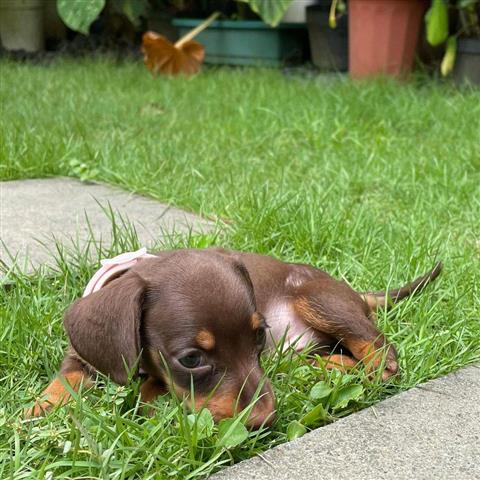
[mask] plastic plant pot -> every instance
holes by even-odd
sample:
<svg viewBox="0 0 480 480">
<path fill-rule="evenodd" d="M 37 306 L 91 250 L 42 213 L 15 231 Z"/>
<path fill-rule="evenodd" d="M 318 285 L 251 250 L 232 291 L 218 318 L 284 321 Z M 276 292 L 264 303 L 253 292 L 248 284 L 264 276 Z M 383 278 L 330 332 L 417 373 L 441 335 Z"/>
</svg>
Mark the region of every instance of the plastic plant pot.
<svg viewBox="0 0 480 480">
<path fill-rule="evenodd" d="M 44 40 L 43 13 L 44 5 L 42 0 L 0 0 L 0 36 L 3 47 L 8 50 L 24 50 L 30 52 L 34 52 L 44 48 Z"/>
<path fill-rule="evenodd" d="M 261 21 L 253 20 L 237 21 L 221 20 L 214 22 L 204 31 L 197 36 L 196 40 L 205 47 L 205 63 L 216 64 L 245 65 L 280 66 L 302 60 L 307 42 L 307 30 L 305 24 L 297 24 L 283 23 L 273 28 Z M 173 19 L 173 25 L 177 27 L 181 36 L 191 29 L 198 25 L 201 21 L 196 19 Z"/>
<path fill-rule="evenodd" d="M 346 14 L 338 20 L 337 28 L 333 29 L 329 26 L 329 20 L 330 0 L 321 0 L 318 5 L 307 7 L 307 21 L 312 59 L 313 64 L 320 69 L 326 71 L 346 71 L 348 68 L 348 22 Z"/>
<path fill-rule="evenodd" d="M 396 77 L 406 77 L 412 70 L 424 14 L 428 4 L 425 0 L 349 0 L 348 7 L 349 31 L 349 72 L 352 77 L 357 78 L 379 75 L 388 75 Z"/>
</svg>

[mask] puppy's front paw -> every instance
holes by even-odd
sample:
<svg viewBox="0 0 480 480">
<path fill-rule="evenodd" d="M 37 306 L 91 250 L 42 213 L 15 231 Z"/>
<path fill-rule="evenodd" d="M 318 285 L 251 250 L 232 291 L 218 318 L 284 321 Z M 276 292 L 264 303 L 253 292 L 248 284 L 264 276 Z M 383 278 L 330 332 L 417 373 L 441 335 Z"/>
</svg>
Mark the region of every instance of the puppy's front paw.
<svg viewBox="0 0 480 480">
<path fill-rule="evenodd" d="M 24 412 L 25 417 L 28 418 L 43 416 L 46 412 L 56 406 L 65 404 L 70 398 L 70 393 L 66 387 L 66 381 L 74 391 L 77 391 L 82 381 L 85 386 L 89 386 L 92 382 L 80 371 L 74 371 L 61 376 L 53 380 L 43 393 L 41 397 L 37 400 L 32 408 L 28 409 Z"/>
<path fill-rule="evenodd" d="M 45 415 L 47 411 L 51 409 L 53 405 L 50 401 L 44 400 L 37 400 L 33 406 L 24 410 L 24 418 L 28 419 L 33 418 L 41 417 Z"/>
</svg>

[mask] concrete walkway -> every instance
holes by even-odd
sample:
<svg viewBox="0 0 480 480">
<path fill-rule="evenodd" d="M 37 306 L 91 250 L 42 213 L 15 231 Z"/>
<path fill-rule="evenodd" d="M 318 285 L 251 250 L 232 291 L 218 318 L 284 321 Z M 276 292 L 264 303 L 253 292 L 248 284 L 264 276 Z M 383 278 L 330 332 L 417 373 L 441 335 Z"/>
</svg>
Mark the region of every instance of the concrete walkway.
<svg viewBox="0 0 480 480">
<path fill-rule="evenodd" d="M 480 479 L 480 367 L 470 366 L 442 378 L 432 381 L 390 398 L 374 406 L 312 432 L 294 441 L 277 447 L 258 457 L 240 463 L 210 478 L 217 480 L 375 480 L 388 479 L 403 480 L 442 479 L 469 480 Z"/>
<path fill-rule="evenodd" d="M 88 184 L 67 178 L 40 179 L 0 182 L 0 238 L 10 253 L 14 255 L 18 254 L 17 264 L 26 271 L 40 264 L 48 262 L 51 256 L 48 250 L 54 247 L 53 238 L 69 243 L 69 239 L 78 237 L 80 245 L 84 244 L 89 237 L 86 219 L 88 217 L 95 239 L 109 242 L 111 231 L 111 221 L 102 209 L 109 205 L 135 226 L 142 245 L 149 246 L 166 234 L 185 233 L 191 229 L 195 232 L 208 230 L 213 225 L 197 216 L 138 195 L 130 194 L 120 189 L 102 184 L 92 183 Z M 8 264 L 12 263 L 4 247 L 0 242 L 0 259 Z M 40 242 L 46 243 L 45 248 Z"/>
</svg>

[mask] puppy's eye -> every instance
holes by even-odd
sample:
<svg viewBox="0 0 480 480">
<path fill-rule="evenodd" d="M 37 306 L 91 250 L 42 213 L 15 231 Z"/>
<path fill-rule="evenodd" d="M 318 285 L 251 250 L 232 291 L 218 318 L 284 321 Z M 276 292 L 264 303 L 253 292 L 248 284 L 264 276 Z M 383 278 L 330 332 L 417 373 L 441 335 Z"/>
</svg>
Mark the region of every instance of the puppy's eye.
<svg viewBox="0 0 480 480">
<path fill-rule="evenodd" d="M 263 347 L 265 345 L 266 337 L 266 332 L 265 328 L 258 328 L 256 331 L 256 342 L 259 347 Z"/>
<path fill-rule="evenodd" d="M 193 369 L 199 367 L 202 361 L 202 357 L 201 354 L 197 353 L 192 353 L 179 358 L 178 360 L 182 366 L 188 369 Z"/>
</svg>

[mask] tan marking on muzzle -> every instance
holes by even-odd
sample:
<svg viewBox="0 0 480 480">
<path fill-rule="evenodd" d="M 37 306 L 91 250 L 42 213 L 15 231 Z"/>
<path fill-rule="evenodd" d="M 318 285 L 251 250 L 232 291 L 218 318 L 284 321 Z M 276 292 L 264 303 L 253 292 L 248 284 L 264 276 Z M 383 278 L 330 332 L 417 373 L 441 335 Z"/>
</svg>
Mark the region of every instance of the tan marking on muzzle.
<svg viewBox="0 0 480 480">
<path fill-rule="evenodd" d="M 189 391 L 175 384 L 172 384 L 172 389 L 177 396 L 185 400 L 191 410 L 198 411 L 202 408 L 207 408 L 211 413 L 215 421 L 218 422 L 223 419 L 232 417 L 242 409 L 237 400 L 240 393 L 232 390 L 216 392 L 209 400 L 209 395 L 195 395 L 194 406 L 191 399 Z M 252 409 L 246 422 L 247 426 L 257 428 L 263 425 L 269 425 L 273 421 L 275 412 L 274 408 L 275 402 L 273 392 L 269 389 L 268 393 L 264 394 L 256 402 Z"/>
<path fill-rule="evenodd" d="M 237 412 L 235 408 L 237 396 L 231 391 L 221 392 L 215 394 L 209 398 L 209 395 L 203 395 L 195 394 L 193 404 L 189 391 L 175 384 L 172 384 L 172 388 L 177 397 L 185 400 L 191 410 L 198 411 L 202 408 L 207 408 L 211 413 L 216 422 L 217 421 L 234 416 Z"/>
</svg>

